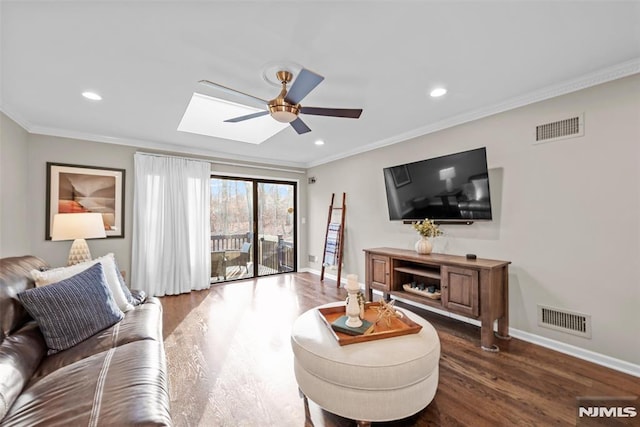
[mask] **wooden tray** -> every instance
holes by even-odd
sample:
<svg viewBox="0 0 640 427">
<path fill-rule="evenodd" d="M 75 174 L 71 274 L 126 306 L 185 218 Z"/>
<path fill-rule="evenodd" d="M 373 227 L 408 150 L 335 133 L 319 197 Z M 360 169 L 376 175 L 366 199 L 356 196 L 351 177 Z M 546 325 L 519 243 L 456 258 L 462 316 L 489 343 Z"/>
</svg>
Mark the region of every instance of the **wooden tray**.
<svg viewBox="0 0 640 427">
<path fill-rule="evenodd" d="M 341 346 L 355 343 L 364 342 L 417 333 L 422 329 L 422 326 L 413 321 L 404 313 L 400 311 L 403 315 L 402 317 L 393 317 L 389 327 L 385 319 L 380 320 L 375 326 L 372 332 L 364 335 L 358 335 L 354 336 L 333 330 L 331 323 L 341 316 L 345 315 L 345 305 L 333 307 L 322 307 L 317 309 L 320 317 Z M 376 321 L 378 314 L 377 308 L 380 304 L 377 302 L 369 302 L 365 304 L 365 313 L 364 318 L 372 323 Z"/>
</svg>

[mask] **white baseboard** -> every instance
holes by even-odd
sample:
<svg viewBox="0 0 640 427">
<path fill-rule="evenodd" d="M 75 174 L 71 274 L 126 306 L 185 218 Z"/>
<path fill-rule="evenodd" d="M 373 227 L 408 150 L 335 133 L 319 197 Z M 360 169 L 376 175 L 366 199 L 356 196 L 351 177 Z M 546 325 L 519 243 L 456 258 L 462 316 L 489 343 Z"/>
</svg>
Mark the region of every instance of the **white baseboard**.
<svg viewBox="0 0 640 427">
<path fill-rule="evenodd" d="M 563 353 L 568 355 L 625 373 L 636 377 L 640 377 L 640 365 L 635 364 L 558 341 L 509 327 L 509 333 L 512 337 Z M 396 299 L 418 306 L 423 309 L 461 321 L 475 325 L 480 327 L 480 321 L 461 316 L 429 306 L 415 303 L 414 301 L 403 300 L 401 297 Z M 320 271 L 308 268 L 302 270 L 320 276 Z M 336 280 L 337 275 L 330 275 L 325 272 L 325 278 Z M 346 284 L 346 279 L 341 276 L 341 282 Z M 374 290 L 372 291 L 377 294 L 383 294 L 380 291 Z M 365 285 L 361 282 L 361 289 Z"/>
<path fill-rule="evenodd" d="M 638 377 L 640 377 L 640 365 L 635 364 L 568 344 L 509 327 L 509 332 L 511 336 L 531 343 L 555 350 L 562 353 L 606 367 Z"/>
<path fill-rule="evenodd" d="M 321 271 L 306 267 L 298 271 L 302 272 L 306 272 L 319 276 L 321 275 Z M 337 280 L 337 274 L 331 274 L 326 271 L 325 270 L 324 278 L 333 280 Z M 341 275 L 341 284 L 345 284 L 347 283 L 346 279 L 346 275 Z M 364 283 L 359 282 L 361 288 L 364 289 Z"/>
</svg>

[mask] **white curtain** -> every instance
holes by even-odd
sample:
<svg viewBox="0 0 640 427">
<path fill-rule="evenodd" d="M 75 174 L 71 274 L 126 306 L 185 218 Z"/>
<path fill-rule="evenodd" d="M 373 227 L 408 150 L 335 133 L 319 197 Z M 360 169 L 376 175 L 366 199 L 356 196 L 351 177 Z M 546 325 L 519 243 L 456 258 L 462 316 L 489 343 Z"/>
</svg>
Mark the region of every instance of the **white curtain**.
<svg viewBox="0 0 640 427">
<path fill-rule="evenodd" d="M 132 286 L 154 296 L 173 295 L 208 288 L 210 284 L 210 163 L 180 158 L 158 156 L 136 153 L 135 161 L 132 260 Z"/>
</svg>

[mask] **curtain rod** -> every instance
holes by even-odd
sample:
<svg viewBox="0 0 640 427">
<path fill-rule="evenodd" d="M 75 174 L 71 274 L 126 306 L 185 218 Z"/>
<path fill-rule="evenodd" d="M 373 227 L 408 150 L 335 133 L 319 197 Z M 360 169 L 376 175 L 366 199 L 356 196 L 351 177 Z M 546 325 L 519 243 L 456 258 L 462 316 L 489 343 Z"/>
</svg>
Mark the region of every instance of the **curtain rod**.
<svg viewBox="0 0 640 427">
<path fill-rule="evenodd" d="M 240 163 L 224 161 L 209 160 L 200 158 L 171 155 L 156 153 L 145 152 L 141 151 L 138 151 L 134 154 L 140 154 L 161 157 L 173 158 L 189 160 L 201 161 L 213 164 L 242 167 L 249 168 L 262 169 L 276 171 L 293 173 L 302 174 L 306 174 L 306 171 L 302 170 L 289 169 L 283 168 L 279 168 L 270 166 L 252 165 Z"/>
</svg>

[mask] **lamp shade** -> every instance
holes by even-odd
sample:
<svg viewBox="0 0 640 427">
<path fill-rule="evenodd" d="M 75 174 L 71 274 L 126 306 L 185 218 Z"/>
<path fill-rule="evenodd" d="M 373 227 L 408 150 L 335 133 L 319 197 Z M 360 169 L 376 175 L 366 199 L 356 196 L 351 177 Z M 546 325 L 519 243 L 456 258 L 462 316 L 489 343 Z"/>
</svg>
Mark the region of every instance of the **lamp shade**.
<svg viewBox="0 0 640 427">
<path fill-rule="evenodd" d="M 53 219 L 52 236 L 52 241 L 99 238 L 105 238 L 106 234 L 102 218 L 102 214 L 98 213 L 72 213 L 70 214 L 56 214 Z"/>
<path fill-rule="evenodd" d="M 455 167 L 448 167 L 450 168 L 441 169 L 439 172 L 439 176 L 440 180 L 444 180 L 451 179 L 456 177 Z"/>
</svg>

